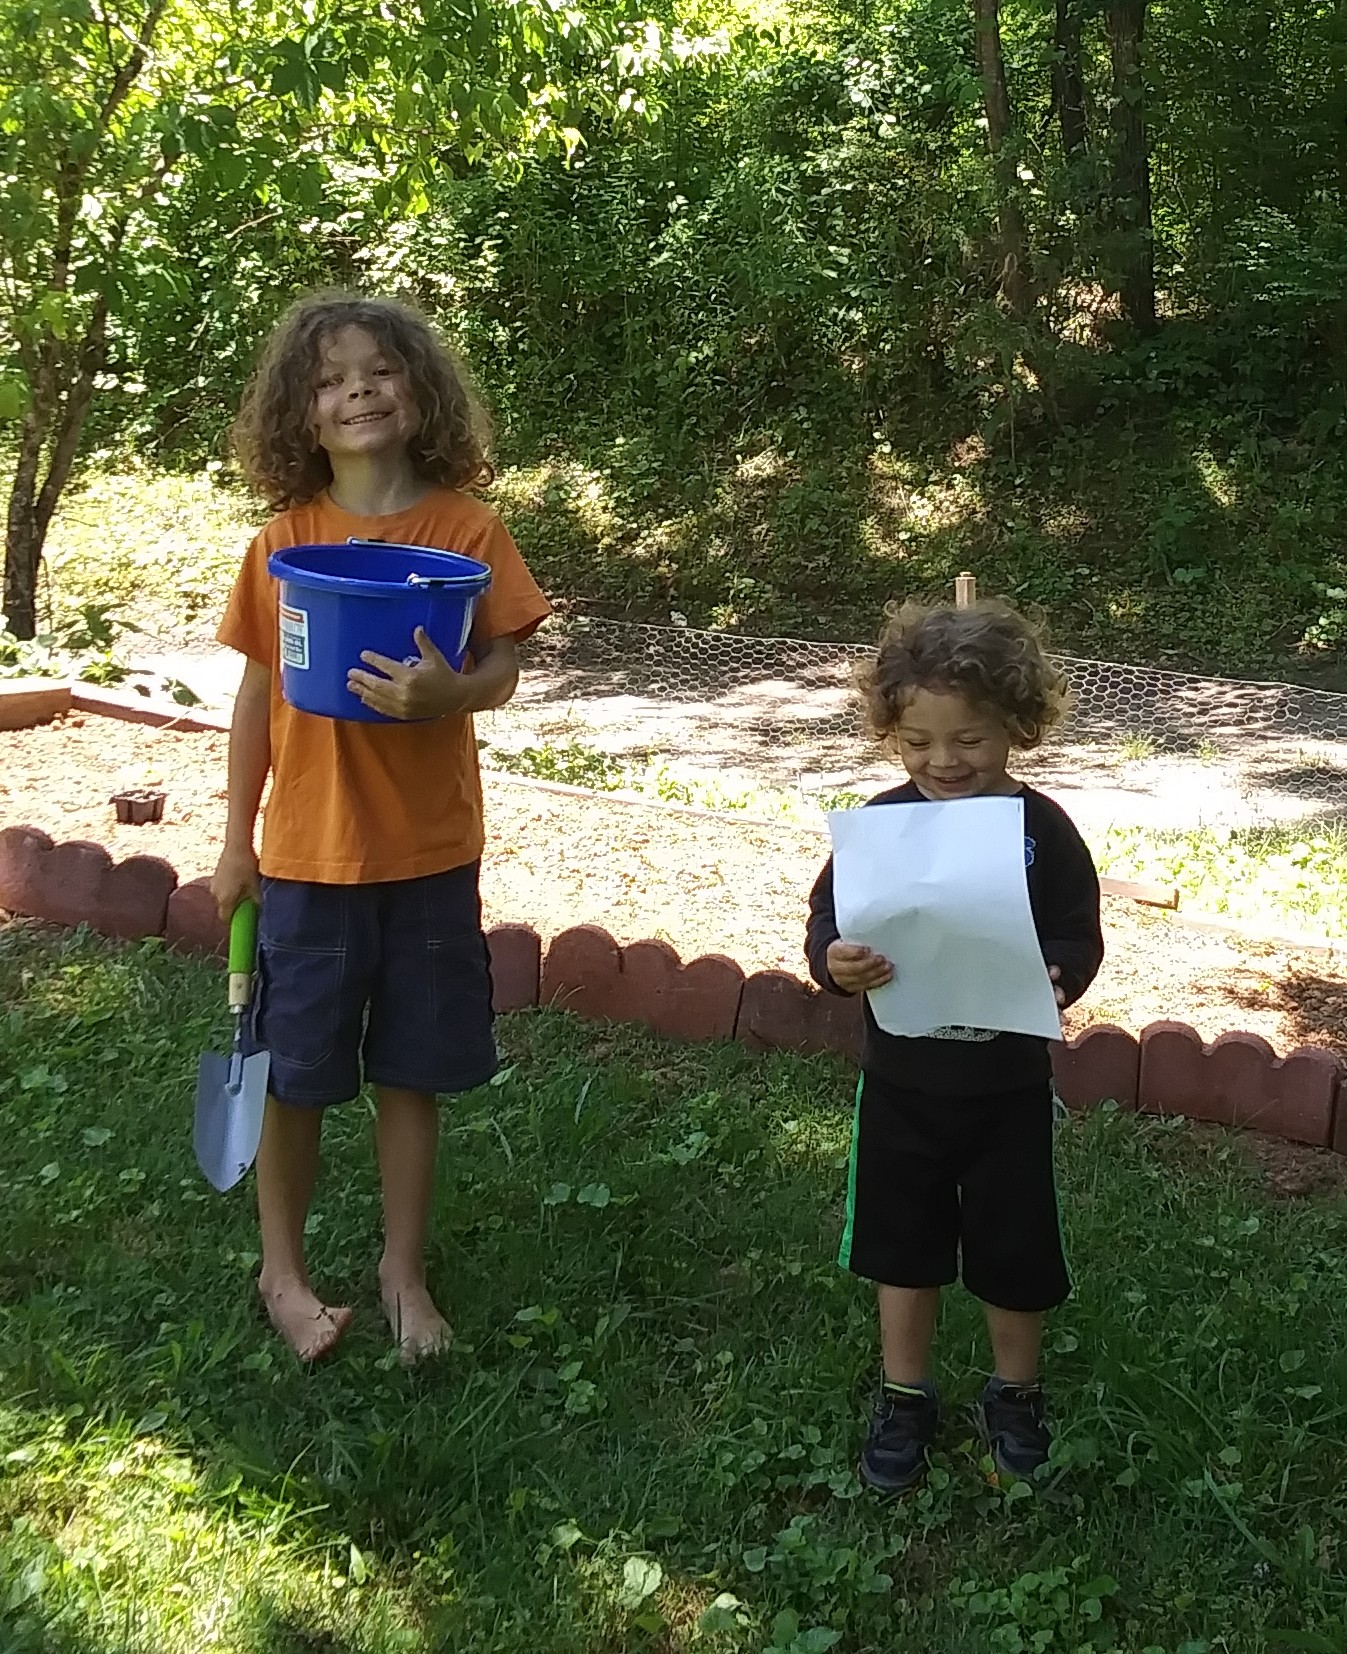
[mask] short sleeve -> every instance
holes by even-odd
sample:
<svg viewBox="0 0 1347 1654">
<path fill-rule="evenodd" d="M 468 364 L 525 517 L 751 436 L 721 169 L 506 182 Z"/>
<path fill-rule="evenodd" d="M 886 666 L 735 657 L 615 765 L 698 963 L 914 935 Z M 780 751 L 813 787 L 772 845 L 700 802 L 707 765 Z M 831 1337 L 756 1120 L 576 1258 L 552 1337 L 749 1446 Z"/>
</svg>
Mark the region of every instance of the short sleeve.
<svg viewBox="0 0 1347 1654">
<path fill-rule="evenodd" d="M 532 576 L 514 540 L 502 522 L 492 513 L 480 532 L 465 549 L 468 555 L 488 564 L 492 571 L 492 583 L 479 608 L 475 630 L 490 639 L 512 635 L 518 643 L 526 640 L 551 613 L 551 606 Z"/>
<path fill-rule="evenodd" d="M 246 552 L 217 633 L 217 641 L 274 671 L 277 632 L 275 584 L 267 569 L 268 548 L 263 534 L 255 538 Z"/>
</svg>

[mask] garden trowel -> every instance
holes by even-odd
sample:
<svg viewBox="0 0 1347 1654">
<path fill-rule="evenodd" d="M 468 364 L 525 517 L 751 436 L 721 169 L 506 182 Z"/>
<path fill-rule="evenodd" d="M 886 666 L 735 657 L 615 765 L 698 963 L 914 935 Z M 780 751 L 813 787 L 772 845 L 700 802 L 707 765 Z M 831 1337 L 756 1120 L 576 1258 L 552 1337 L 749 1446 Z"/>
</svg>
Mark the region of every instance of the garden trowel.
<svg viewBox="0 0 1347 1654">
<path fill-rule="evenodd" d="M 199 1061 L 194 1114 L 194 1145 L 197 1161 L 207 1180 L 221 1193 L 233 1187 L 251 1167 L 259 1145 L 267 1093 L 269 1054 L 263 1051 L 244 1056 L 245 1019 L 251 1001 L 256 949 L 257 907 L 253 900 L 244 900 L 232 914 L 229 939 L 229 1005 L 234 1023 L 230 1055 L 203 1054 Z"/>
</svg>

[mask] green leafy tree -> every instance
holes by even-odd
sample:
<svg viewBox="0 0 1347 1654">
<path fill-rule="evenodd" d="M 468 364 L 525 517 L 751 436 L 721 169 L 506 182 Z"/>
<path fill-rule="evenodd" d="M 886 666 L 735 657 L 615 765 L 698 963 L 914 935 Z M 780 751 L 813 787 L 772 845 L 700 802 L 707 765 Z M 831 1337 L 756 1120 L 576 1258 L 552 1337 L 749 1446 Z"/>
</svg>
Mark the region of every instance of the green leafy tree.
<svg viewBox="0 0 1347 1654">
<path fill-rule="evenodd" d="M 128 337 L 193 287 L 171 228 L 175 196 L 188 189 L 232 237 L 298 204 L 318 211 L 337 194 L 361 198 L 365 221 L 384 213 L 425 211 L 430 181 L 444 168 L 577 147 L 588 119 L 641 119 L 650 77 L 702 49 L 616 6 L 593 17 L 553 0 L 390 0 L 378 6 L 344 0 L 233 0 L 229 7 L 171 0 L 0 0 L 0 341 L 9 348 L 0 376 L 0 412 L 18 425 L 6 524 L 4 611 L 15 637 L 34 635 L 41 551 L 95 395 L 114 381 L 108 364 L 125 361 Z"/>
</svg>

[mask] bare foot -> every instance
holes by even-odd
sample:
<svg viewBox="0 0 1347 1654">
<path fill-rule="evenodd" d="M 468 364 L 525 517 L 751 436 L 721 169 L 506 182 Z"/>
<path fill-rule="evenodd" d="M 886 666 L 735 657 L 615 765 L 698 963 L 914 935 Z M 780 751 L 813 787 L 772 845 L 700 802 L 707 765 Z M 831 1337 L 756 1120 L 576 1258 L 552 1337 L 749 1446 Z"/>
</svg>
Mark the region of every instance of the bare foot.
<svg viewBox="0 0 1347 1654">
<path fill-rule="evenodd" d="M 269 1286 L 259 1285 L 262 1300 L 272 1325 L 300 1361 L 308 1363 L 315 1362 L 330 1353 L 345 1332 L 352 1318 L 352 1310 L 345 1306 L 334 1307 L 323 1304 L 307 1283 L 292 1276 Z"/>
<path fill-rule="evenodd" d="M 434 1303 L 425 1284 L 419 1283 L 397 1288 L 385 1284 L 381 1289 L 383 1305 L 403 1365 L 410 1366 L 425 1358 L 445 1353 L 452 1345 L 452 1329 Z"/>
</svg>

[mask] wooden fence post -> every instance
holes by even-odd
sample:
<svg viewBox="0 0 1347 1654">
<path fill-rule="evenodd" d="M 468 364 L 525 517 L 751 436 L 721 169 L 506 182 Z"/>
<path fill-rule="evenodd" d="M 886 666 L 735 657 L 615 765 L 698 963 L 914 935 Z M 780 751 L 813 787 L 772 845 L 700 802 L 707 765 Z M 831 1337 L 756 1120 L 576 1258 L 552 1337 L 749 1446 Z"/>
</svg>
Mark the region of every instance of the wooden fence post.
<svg viewBox="0 0 1347 1654">
<path fill-rule="evenodd" d="M 976 580 L 973 574 L 965 571 L 957 576 L 955 582 L 955 607 L 961 609 L 971 606 L 976 600 Z"/>
</svg>

